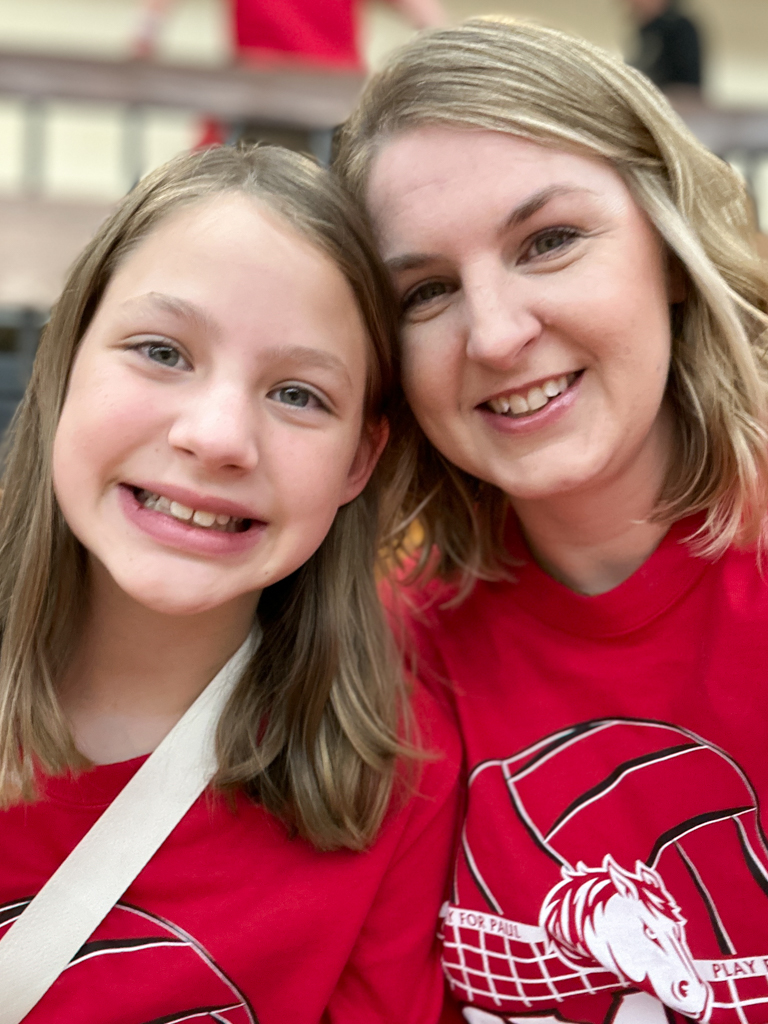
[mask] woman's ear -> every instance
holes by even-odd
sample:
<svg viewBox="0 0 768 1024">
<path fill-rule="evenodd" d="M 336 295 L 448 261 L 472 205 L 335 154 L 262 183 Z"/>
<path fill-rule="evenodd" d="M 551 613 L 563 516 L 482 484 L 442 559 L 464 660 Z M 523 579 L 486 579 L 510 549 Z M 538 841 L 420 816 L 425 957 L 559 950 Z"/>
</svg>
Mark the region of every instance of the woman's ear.
<svg viewBox="0 0 768 1024">
<path fill-rule="evenodd" d="M 667 257 L 667 287 L 668 301 L 671 306 L 685 301 L 688 296 L 689 285 L 688 277 L 678 257 L 673 252 L 668 252 Z"/>
<path fill-rule="evenodd" d="M 353 500 L 361 493 L 368 481 L 388 440 L 390 431 L 389 423 L 386 417 L 382 417 L 378 422 L 364 426 L 358 448 L 349 471 L 344 499 L 339 504 L 343 505 Z"/>
</svg>

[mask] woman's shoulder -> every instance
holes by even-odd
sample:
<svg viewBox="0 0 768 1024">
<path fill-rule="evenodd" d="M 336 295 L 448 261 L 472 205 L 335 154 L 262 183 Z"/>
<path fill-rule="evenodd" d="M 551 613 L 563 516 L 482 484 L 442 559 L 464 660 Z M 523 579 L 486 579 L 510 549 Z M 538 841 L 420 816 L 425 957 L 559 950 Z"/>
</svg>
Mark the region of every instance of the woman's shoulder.
<svg viewBox="0 0 768 1024">
<path fill-rule="evenodd" d="M 435 843 L 451 845 L 459 807 L 463 760 L 463 748 L 455 715 L 448 701 L 443 699 L 421 680 L 413 679 L 410 692 L 410 721 L 406 739 L 414 751 L 413 756 L 403 758 L 398 773 L 389 814 L 389 823 L 399 835 L 398 848 L 403 849 L 425 833 L 431 834 Z"/>
<path fill-rule="evenodd" d="M 426 764 L 430 764 L 433 760 L 444 766 L 438 774 L 449 778 L 457 771 L 462 757 L 462 747 L 458 727 L 450 701 L 436 688 L 429 685 L 422 677 L 412 677 L 411 690 L 411 704 L 415 745 L 427 755 Z"/>
</svg>

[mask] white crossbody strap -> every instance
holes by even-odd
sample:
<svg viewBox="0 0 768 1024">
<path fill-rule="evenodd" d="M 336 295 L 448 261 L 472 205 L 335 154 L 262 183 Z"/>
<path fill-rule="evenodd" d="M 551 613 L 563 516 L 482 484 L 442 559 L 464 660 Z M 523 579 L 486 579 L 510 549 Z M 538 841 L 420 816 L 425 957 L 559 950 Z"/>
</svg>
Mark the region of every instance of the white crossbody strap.
<svg viewBox="0 0 768 1024">
<path fill-rule="evenodd" d="M 73 958 L 207 786 L 216 770 L 215 735 L 217 721 L 255 646 L 251 636 L 220 671 L 55 872 L 0 941 L 0 1024 L 17 1024 L 27 1015 Z"/>
</svg>

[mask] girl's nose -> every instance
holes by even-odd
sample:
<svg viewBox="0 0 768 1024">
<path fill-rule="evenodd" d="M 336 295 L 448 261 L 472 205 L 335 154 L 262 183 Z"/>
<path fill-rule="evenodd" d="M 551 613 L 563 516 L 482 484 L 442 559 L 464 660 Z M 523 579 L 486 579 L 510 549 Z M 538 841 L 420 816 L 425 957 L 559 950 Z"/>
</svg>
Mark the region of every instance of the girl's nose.
<svg viewBox="0 0 768 1024">
<path fill-rule="evenodd" d="M 256 414 L 253 395 L 236 384 L 212 384 L 185 396 L 185 403 L 170 428 L 168 439 L 173 448 L 193 456 L 210 471 L 222 470 L 249 471 L 258 464 L 258 450 L 256 440 Z"/>
<path fill-rule="evenodd" d="M 482 280 L 465 283 L 468 322 L 466 352 L 469 359 L 505 370 L 514 363 L 524 348 L 540 336 L 542 328 L 541 322 L 531 307 L 525 281 L 519 281 L 499 269 L 494 273 L 485 273 Z"/>
</svg>

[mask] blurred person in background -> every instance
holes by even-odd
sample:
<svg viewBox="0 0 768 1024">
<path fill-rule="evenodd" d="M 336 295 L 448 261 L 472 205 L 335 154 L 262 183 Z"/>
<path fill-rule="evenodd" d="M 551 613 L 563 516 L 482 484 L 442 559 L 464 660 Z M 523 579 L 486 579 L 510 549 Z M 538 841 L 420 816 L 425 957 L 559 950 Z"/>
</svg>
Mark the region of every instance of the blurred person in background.
<svg viewBox="0 0 768 1024">
<path fill-rule="evenodd" d="M 278 0 L 229 0 L 232 22 L 232 37 L 236 60 L 247 61 L 290 63 L 351 70 L 364 70 L 364 62 L 359 48 L 357 16 L 359 4 L 354 0 Z M 134 47 L 136 54 L 143 57 L 153 57 L 165 18 L 176 0 L 143 0 L 141 20 Z M 436 26 L 445 22 L 445 16 L 441 0 L 388 0 L 417 28 Z"/>
<path fill-rule="evenodd" d="M 228 0 L 231 17 L 231 35 L 234 59 L 243 63 L 319 68 L 364 72 L 365 66 L 359 43 L 357 0 L 244 0 Z M 295 150 L 311 152 L 326 163 L 330 152 L 330 132 L 309 132 L 251 124 L 225 125 L 212 117 L 202 121 L 195 148 L 243 140 L 251 142 L 262 141 L 283 145 Z M 176 0 L 141 0 L 140 19 L 133 45 L 133 52 L 138 59 L 154 58 L 166 18 Z M 388 0 L 417 28 L 440 26 L 446 20 L 441 0 Z"/>
<path fill-rule="evenodd" d="M 653 83 L 666 92 L 701 90 L 702 81 L 702 64 L 700 32 L 696 24 L 681 11 L 677 0 L 626 0 L 637 30 L 629 63 L 649 77 Z"/>
</svg>

